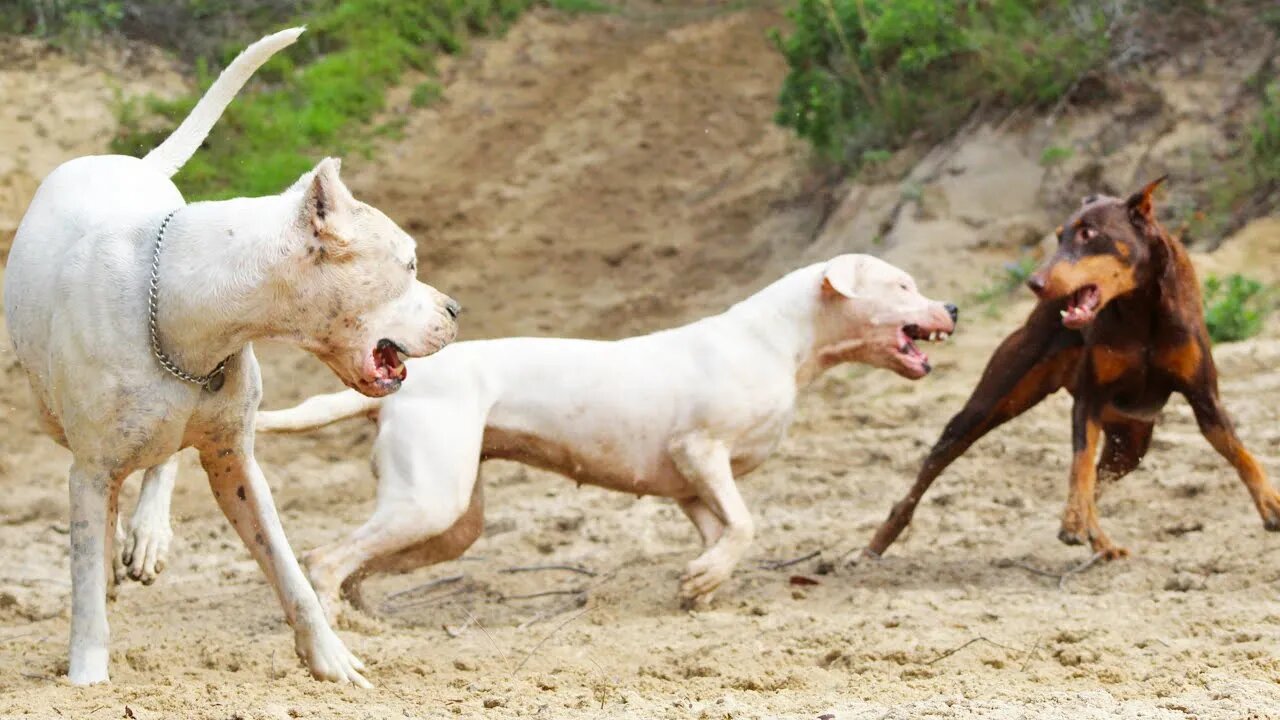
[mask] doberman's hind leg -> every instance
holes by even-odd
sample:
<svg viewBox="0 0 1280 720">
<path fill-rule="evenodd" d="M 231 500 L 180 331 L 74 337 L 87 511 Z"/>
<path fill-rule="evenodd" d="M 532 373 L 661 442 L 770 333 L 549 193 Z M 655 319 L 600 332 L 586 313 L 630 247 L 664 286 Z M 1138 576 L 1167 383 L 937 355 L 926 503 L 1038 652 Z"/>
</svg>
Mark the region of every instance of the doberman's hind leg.
<svg viewBox="0 0 1280 720">
<path fill-rule="evenodd" d="M 1216 380 L 1211 378 L 1204 390 L 1188 392 L 1187 397 L 1202 433 L 1217 452 L 1230 462 L 1251 495 L 1265 528 L 1269 531 L 1280 531 L 1280 495 L 1268 481 L 1260 465 L 1239 439 L 1217 393 Z"/>
<path fill-rule="evenodd" d="M 986 433 L 1023 413 L 1057 390 L 1071 384 L 1080 357 L 1081 335 L 1062 327 L 1059 312 L 1061 304 L 1044 303 L 1038 305 L 1024 326 L 1004 340 L 991 357 L 981 379 L 962 410 L 949 421 L 942 434 L 932 448 L 907 495 L 894 506 L 864 552 L 864 556 L 879 557 L 896 539 L 911 520 L 916 507 L 931 484 L 950 464 Z"/>
</svg>

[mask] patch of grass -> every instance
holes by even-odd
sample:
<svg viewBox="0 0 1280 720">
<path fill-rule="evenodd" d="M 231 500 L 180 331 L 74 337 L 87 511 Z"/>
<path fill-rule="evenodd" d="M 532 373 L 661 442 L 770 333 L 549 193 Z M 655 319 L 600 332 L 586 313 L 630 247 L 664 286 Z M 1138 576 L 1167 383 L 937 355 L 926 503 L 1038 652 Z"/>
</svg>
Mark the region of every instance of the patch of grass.
<svg viewBox="0 0 1280 720">
<path fill-rule="evenodd" d="M 1264 89 L 1262 105 L 1258 114 L 1248 131 L 1248 162 L 1255 181 L 1259 184 L 1271 186 L 1280 183 L 1280 82 L 1273 82 Z"/>
<path fill-rule="evenodd" d="M 790 68 L 780 94 L 776 120 L 809 141 L 821 156 L 856 170 L 868 149 L 898 149 L 911 140 L 935 140 L 956 130 L 974 108 L 1050 103 L 1061 97 L 1082 74 L 1100 65 L 1111 50 L 1105 9 L 1113 6 L 1101 0 L 954 0 L 793 0 L 787 12 L 793 30 L 786 36 L 774 33 L 774 40 Z"/>
<path fill-rule="evenodd" d="M 366 152 L 375 135 L 399 131 L 393 122 L 374 129 L 368 123 L 383 108 L 386 91 L 410 68 L 429 71 L 436 54 L 461 52 L 471 36 L 500 32 L 535 0 L 330 0 L 314 3 L 312 11 L 289 22 L 309 26 L 298 44 L 267 62 L 253 82 L 230 106 L 202 148 L 181 171 L 175 181 L 194 200 L 280 192 L 323 156 Z M 142 155 L 161 141 L 189 111 L 217 74 L 212 63 L 201 57 L 195 65 L 201 91 L 172 101 L 152 98 L 119 110 L 123 128 L 111 144 L 114 152 Z M 239 38 L 220 53 L 216 63 L 220 68 L 257 36 Z M 423 85 L 414 91 L 414 104 L 430 102 L 439 93 Z"/>
<path fill-rule="evenodd" d="M 1261 88 L 1261 102 L 1256 115 L 1246 127 L 1238 152 L 1224 163 L 1218 172 L 1216 181 L 1210 184 L 1203 209 L 1190 213 L 1187 225 L 1194 237 L 1218 238 L 1242 224 L 1249 217 L 1267 213 L 1265 199 L 1280 188 L 1280 82 L 1272 82 Z"/>
<path fill-rule="evenodd" d="M 62 48 L 72 47 L 112 31 L 119 27 L 125 13 L 124 2 L 102 2 L 94 0 L 8 0 L 0 4 L 0 33 L 30 35 L 43 38 Z"/>
<path fill-rule="evenodd" d="M 980 290 L 974 295 L 973 300 L 976 304 L 983 306 L 988 314 L 995 314 L 997 302 L 1003 301 L 1020 289 L 1035 270 L 1037 265 L 1036 261 L 1030 256 L 1023 256 L 1014 261 L 1005 263 L 988 286 Z"/>
<path fill-rule="evenodd" d="M 1074 150 L 1068 147 L 1054 146 L 1050 146 L 1043 151 L 1040 158 L 1040 164 L 1045 167 L 1051 167 L 1062 163 L 1071 158 L 1074 154 Z"/>
<path fill-rule="evenodd" d="M 410 97 L 410 102 L 414 107 L 421 108 L 433 104 L 441 98 L 443 94 L 443 88 L 439 83 L 432 80 L 425 80 L 414 87 Z"/>
<path fill-rule="evenodd" d="M 548 0 L 548 5 L 555 10 L 572 14 L 595 13 L 606 13 L 613 12 L 615 8 L 600 0 Z"/>
<path fill-rule="evenodd" d="M 1203 295 L 1205 318 L 1211 339 L 1216 343 L 1225 343 L 1239 341 L 1254 336 L 1260 331 L 1267 316 L 1273 308 L 1274 304 L 1263 284 L 1257 280 L 1233 273 L 1224 279 L 1211 275 L 1204 280 Z"/>
</svg>

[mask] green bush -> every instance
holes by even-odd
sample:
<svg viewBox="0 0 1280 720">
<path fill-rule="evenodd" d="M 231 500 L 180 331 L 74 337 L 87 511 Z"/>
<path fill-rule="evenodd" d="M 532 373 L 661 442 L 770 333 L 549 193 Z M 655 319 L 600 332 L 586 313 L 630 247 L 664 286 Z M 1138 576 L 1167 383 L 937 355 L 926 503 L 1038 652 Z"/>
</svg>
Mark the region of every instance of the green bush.
<svg viewBox="0 0 1280 720">
<path fill-rule="evenodd" d="M 900 147 L 911 138 L 936 139 L 954 131 L 976 107 L 1050 103 L 1066 92 L 1081 74 L 1099 65 L 1109 52 L 1109 39 L 1101 0 L 794 0 L 787 12 L 793 30 L 784 37 L 775 32 L 774 39 L 790 69 L 780 94 L 777 121 L 811 142 L 821 156 L 855 168 L 867 150 Z"/>
<path fill-rule="evenodd" d="M 1206 278 L 1204 285 L 1203 299 L 1206 324 L 1211 338 L 1216 344 L 1239 341 L 1257 334 L 1261 329 L 1264 321 L 1271 309 L 1263 283 L 1239 274 L 1232 274 L 1224 280 L 1212 275 Z"/>
<path fill-rule="evenodd" d="M 366 151 L 375 132 L 367 123 L 383 108 L 385 93 L 409 67 L 429 71 L 435 54 L 461 51 L 469 36 L 500 31 L 534 0 L 332 0 L 316 4 L 310 15 L 296 20 L 309 28 L 297 45 L 271 60 L 259 71 L 255 91 L 245 90 L 227 110 L 202 148 L 179 173 L 176 182 L 191 199 L 278 193 L 324 155 Z M 121 108 L 122 130 L 112 142 L 114 152 L 141 155 L 156 145 L 187 115 L 199 97 L 199 92 L 173 100 L 151 99 Z M 217 75 L 203 58 L 196 65 L 201 93 Z M 219 54 L 218 65 L 224 65 L 253 38 L 242 38 Z M 430 99 L 416 92 L 419 101 Z M 261 90 L 264 80 L 271 86 Z"/>
</svg>

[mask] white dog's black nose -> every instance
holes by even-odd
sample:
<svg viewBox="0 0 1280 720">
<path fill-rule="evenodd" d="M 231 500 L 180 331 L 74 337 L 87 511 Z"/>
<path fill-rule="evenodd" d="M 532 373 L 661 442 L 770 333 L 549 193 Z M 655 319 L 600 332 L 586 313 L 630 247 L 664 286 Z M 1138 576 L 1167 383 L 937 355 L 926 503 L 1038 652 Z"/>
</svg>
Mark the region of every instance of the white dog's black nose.
<svg viewBox="0 0 1280 720">
<path fill-rule="evenodd" d="M 450 299 L 445 304 L 445 308 L 450 318 L 456 320 L 462 311 L 462 306 L 456 300 Z"/>
<path fill-rule="evenodd" d="M 953 322 L 953 324 L 958 321 L 959 308 L 954 304 L 950 303 L 946 303 L 944 307 L 949 314 Z"/>
</svg>

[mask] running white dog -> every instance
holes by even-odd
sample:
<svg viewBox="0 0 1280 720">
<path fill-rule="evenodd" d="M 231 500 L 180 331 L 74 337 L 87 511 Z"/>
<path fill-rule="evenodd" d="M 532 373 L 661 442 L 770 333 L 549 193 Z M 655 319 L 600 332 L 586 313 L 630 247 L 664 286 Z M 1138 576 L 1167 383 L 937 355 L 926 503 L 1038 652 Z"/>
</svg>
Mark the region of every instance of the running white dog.
<svg viewBox="0 0 1280 720">
<path fill-rule="evenodd" d="M 860 362 L 889 369 L 914 380 L 928 374 L 930 365 L 913 340 L 944 339 L 954 330 L 958 309 L 923 297 L 908 274 L 872 256 L 846 255 L 793 272 L 720 315 L 671 330 L 615 342 L 538 338 L 524 338 L 456 343 L 432 358 L 412 361 L 413 378 L 400 393 L 380 401 L 349 392 L 313 397 L 294 409 L 258 414 L 258 430 L 269 432 L 306 430 L 360 414 L 376 414 L 379 427 L 373 454 L 379 482 L 375 514 L 349 537 L 310 553 L 304 560 L 310 579 L 330 612 L 336 611 L 340 590 L 359 604 L 359 580 L 370 572 L 408 569 L 457 557 L 478 538 L 483 528 L 481 487 L 477 482 L 478 463 L 487 458 L 511 459 L 560 473 L 572 479 L 630 493 L 673 497 L 699 530 L 706 550 L 688 565 L 679 591 L 685 602 L 704 603 L 729 576 L 753 538 L 753 522 L 734 481 L 769 457 L 790 423 L 797 391 L 826 369 L 842 362 Z"/>
<path fill-rule="evenodd" d="M 72 601 L 69 677 L 75 685 L 108 681 L 107 583 L 120 484 L 133 470 L 146 467 L 149 486 L 172 476 L 171 456 L 183 447 L 196 446 L 219 504 L 273 585 L 295 634 L 297 652 L 316 678 L 369 685 L 360 674 L 362 667 L 330 627 L 285 538 L 266 482 L 253 456 L 253 421 L 260 395 L 259 368 L 250 344 L 256 338 L 281 338 L 315 353 L 350 387 L 373 397 L 396 391 L 406 371 L 396 351 L 412 356 L 430 355 L 455 337 L 457 304 L 415 278 L 414 241 L 377 210 L 356 200 L 338 178 L 338 161 L 326 159 L 280 196 L 187 204 L 169 178 L 193 155 L 229 102 L 258 66 L 299 37 L 300 28 L 274 34 L 250 46 L 227 68 L 176 131 L 146 157 L 98 156 L 75 159 L 57 168 L 41 185 L 17 232 L 6 270 L 4 303 L 15 351 L 31 382 L 45 429 L 74 454 L 70 477 Z"/>
</svg>

